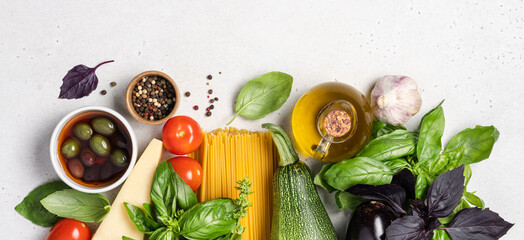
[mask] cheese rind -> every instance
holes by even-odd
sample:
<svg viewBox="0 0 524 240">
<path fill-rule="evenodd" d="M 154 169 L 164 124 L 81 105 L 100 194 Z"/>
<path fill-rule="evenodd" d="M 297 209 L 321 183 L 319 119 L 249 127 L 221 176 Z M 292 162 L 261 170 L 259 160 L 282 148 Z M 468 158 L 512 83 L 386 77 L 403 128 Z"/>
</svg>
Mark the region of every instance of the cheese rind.
<svg viewBox="0 0 524 240">
<path fill-rule="evenodd" d="M 121 240 L 123 235 L 138 240 L 144 239 L 144 233 L 139 231 L 131 220 L 123 204 L 125 202 L 141 207 L 143 203 L 150 203 L 150 190 L 155 170 L 163 155 L 163 142 L 157 139 L 153 139 L 140 157 L 131 173 L 123 185 L 111 206 L 111 210 L 99 227 L 91 240 Z"/>
</svg>

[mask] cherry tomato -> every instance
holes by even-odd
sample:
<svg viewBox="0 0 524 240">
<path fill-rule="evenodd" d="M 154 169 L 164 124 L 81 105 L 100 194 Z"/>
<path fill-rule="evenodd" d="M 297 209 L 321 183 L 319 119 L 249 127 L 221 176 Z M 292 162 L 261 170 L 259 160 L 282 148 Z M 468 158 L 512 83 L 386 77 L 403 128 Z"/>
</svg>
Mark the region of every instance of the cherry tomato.
<svg viewBox="0 0 524 240">
<path fill-rule="evenodd" d="M 200 145 L 202 141 L 202 131 L 200 125 L 193 119 L 187 116 L 177 116 L 168 120 L 164 126 L 162 132 L 162 137 L 165 148 L 170 152 L 174 154 L 180 155 L 184 155 L 195 151 Z"/>
<path fill-rule="evenodd" d="M 89 229 L 85 223 L 72 219 L 62 219 L 53 226 L 45 240 L 91 240 L 91 234 Z"/>
<path fill-rule="evenodd" d="M 182 156 L 178 156 L 180 157 L 175 157 L 168 160 L 171 164 L 173 168 L 186 184 L 190 186 L 194 192 L 201 184 L 202 180 L 202 169 L 199 163 L 194 159 L 190 157 Z"/>
</svg>

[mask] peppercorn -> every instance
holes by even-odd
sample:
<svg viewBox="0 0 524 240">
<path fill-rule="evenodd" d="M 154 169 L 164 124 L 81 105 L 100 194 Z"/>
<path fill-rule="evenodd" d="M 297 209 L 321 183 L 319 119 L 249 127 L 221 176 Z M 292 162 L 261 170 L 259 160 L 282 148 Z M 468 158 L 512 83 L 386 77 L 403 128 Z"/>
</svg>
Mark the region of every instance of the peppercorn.
<svg viewBox="0 0 524 240">
<path fill-rule="evenodd" d="M 210 105 L 209 107 L 210 109 L 214 109 L 214 105 Z"/>
<path fill-rule="evenodd" d="M 188 91 L 188 92 L 185 93 L 185 96 L 188 97 L 192 94 Z"/>
<path fill-rule="evenodd" d="M 211 74 L 210 76 L 209 74 L 207 77 L 208 80 L 211 80 L 212 78 Z"/>
<path fill-rule="evenodd" d="M 107 93 L 107 91 L 106 90 L 102 90 L 100 93 L 103 95 L 106 95 Z"/>
<path fill-rule="evenodd" d="M 210 88 L 208 91 L 208 94 L 212 94 L 213 92 L 212 88 L 211 90 Z"/>
<path fill-rule="evenodd" d="M 217 97 L 215 97 L 214 100 L 217 101 L 220 99 Z"/>
<path fill-rule="evenodd" d="M 200 108 L 196 105 L 194 106 L 193 107 L 194 110 L 198 110 Z"/>
<path fill-rule="evenodd" d="M 113 82 L 110 83 L 110 86 L 113 87 L 117 85 L 117 83 L 113 81 Z"/>
<path fill-rule="evenodd" d="M 207 111 L 205 115 L 209 117 L 210 116 L 213 114 L 209 111 Z"/>
<path fill-rule="evenodd" d="M 171 83 L 159 76 L 148 76 L 142 78 L 133 89 L 132 96 L 133 94 L 133 106 L 138 114 L 145 119 L 153 121 L 165 118 L 172 110 L 176 102 L 175 95 L 175 90 Z"/>
<path fill-rule="evenodd" d="M 209 101 L 210 103 L 214 103 L 214 99 L 210 99 Z"/>
</svg>

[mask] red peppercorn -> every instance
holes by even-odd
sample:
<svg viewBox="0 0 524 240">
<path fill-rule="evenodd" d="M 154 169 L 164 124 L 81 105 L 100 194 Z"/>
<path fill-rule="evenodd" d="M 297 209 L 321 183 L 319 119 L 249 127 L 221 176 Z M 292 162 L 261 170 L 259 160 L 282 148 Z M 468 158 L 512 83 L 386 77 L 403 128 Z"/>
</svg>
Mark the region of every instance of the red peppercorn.
<svg viewBox="0 0 524 240">
<path fill-rule="evenodd" d="M 198 110 L 199 108 L 196 104 L 193 108 L 194 110 Z"/>
</svg>

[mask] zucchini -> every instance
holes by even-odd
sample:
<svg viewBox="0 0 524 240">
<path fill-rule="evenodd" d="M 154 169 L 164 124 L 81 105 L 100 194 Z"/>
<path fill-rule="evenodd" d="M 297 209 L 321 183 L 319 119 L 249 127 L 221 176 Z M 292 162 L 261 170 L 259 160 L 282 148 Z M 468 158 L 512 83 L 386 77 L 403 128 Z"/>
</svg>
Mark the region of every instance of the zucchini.
<svg viewBox="0 0 524 240">
<path fill-rule="evenodd" d="M 295 151 L 289 138 L 283 129 L 274 124 L 265 123 L 262 127 L 268 129 L 278 150 L 280 156 L 279 165 L 273 177 L 273 209 L 271 235 L 271 240 L 336 240 L 337 238 L 333 225 L 317 193 L 309 167 L 299 160 L 298 156 Z"/>
</svg>

